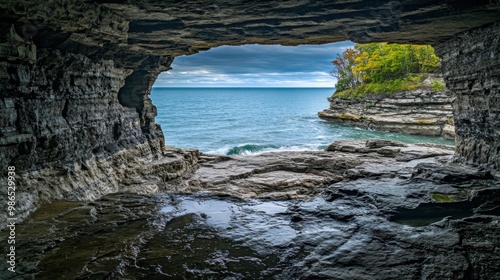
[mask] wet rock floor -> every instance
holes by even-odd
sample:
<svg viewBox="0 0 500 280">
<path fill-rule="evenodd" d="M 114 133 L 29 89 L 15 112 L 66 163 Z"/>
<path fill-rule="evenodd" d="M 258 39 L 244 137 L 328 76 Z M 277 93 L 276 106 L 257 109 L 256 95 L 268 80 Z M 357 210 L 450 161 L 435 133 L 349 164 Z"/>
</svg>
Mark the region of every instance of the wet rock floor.
<svg viewBox="0 0 500 280">
<path fill-rule="evenodd" d="M 43 206 L 17 226 L 16 261 L 16 274 L 7 273 L 7 263 L 0 263 L 1 279 L 500 279 L 500 187 L 497 180 L 481 170 L 439 163 L 439 157 L 419 157 L 408 161 L 368 160 L 344 172 L 343 179 L 322 187 L 306 196 L 273 198 L 257 197 L 265 192 L 254 191 L 254 197 L 239 197 L 225 193 L 221 185 L 231 186 L 228 192 L 246 186 L 241 182 L 257 174 L 261 179 L 265 172 L 280 173 L 274 168 L 265 168 L 258 172 L 232 178 L 238 182 L 222 179 L 211 187 L 219 192 L 209 190 L 145 195 L 129 193 L 115 193 L 91 202 L 57 201 Z M 323 165 L 322 170 L 306 175 L 307 180 L 322 175 L 333 178 L 336 172 L 322 173 L 327 168 Z M 276 177 L 270 184 L 280 184 L 280 194 L 290 194 Z M 214 171 L 203 170 L 194 186 L 199 188 L 201 174 L 216 176 Z M 299 178 L 287 187 L 297 190 Z M 296 164 L 293 170 L 283 164 L 290 173 L 302 168 Z M 220 159 L 205 166 L 228 163 Z M 6 231 L 1 231 L 1 242 L 6 243 Z M 240 163 L 233 165 L 233 171 L 243 169 Z M 315 164 L 325 158 L 321 154 L 320 159 L 309 161 Z M 266 186 L 275 194 L 277 189 Z M 356 153 L 354 146 L 347 150 Z M 265 184 L 260 180 L 260 191 Z"/>
<path fill-rule="evenodd" d="M 464 219 L 463 208 L 458 208 L 457 217 L 452 207 L 442 204 L 444 218 L 437 217 L 439 210 L 433 209 L 433 216 L 440 221 L 433 223 L 427 219 L 427 210 L 423 210 L 420 215 L 397 210 L 391 215 L 389 210 L 379 208 L 370 196 L 337 198 L 329 203 L 329 198 L 318 197 L 302 201 L 294 200 L 282 201 L 244 200 L 200 194 L 190 195 L 163 195 L 147 196 L 121 193 L 110 195 L 91 203 L 61 201 L 46 205 L 19 226 L 19 235 L 17 276 L 5 279 L 253 279 L 485 279 L 498 275 L 500 227 L 499 213 L 473 214 L 473 208 Z M 475 207 L 479 202 L 469 202 Z"/>
</svg>

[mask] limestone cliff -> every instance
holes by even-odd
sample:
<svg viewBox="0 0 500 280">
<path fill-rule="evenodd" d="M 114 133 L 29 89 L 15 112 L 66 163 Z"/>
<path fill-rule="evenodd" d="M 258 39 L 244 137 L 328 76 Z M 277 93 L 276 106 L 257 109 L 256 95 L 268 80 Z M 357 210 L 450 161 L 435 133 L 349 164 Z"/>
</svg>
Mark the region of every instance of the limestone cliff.
<svg viewBox="0 0 500 280">
<path fill-rule="evenodd" d="M 419 135 L 436 136 L 454 140 L 455 134 L 453 122 L 453 115 L 452 104 L 453 98 L 449 90 L 445 90 L 436 92 L 424 87 L 423 88 L 411 91 L 400 92 L 388 95 L 374 95 L 368 96 L 360 100 L 342 99 L 334 95 L 327 100 L 330 102 L 330 108 L 318 113 L 320 118 L 331 121 L 369 129 L 396 132 Z"/>
<path fill-rule="evenodd" d="M 498 169 L 500 164 L 498 108 L 498 72 L 500 61 L 498 35 L 500 31 L 498 24 L 490 25 L 500 19 L 500 3 L 496 1 L 374 1 L 370 0 L 326 1 L 293 0 L 289 1 L 235 1 L 217 0 L 209 1 L 101 0 L 81 1 L 73 0 L 19 1 L 0 1 L 0 145 L 1 185 L 5 183 L 4 171 L 11 165 L 16 167 L 17 180 L 18 210 L 22 216 L 41 203 L 56 198 L 94 198 L 106 193 L 126 189 L 128 185 L 158 187 L 165 180 L 180 176 L 193 168 L 197 160 L 196 152 L 173 152 L 164 150 L 164 138 L 161 129 L 155 122 L 156 109 L 148 97 L 153 83 L 159 73 L 168 70 L 175 57 L 222 45 L 238 45 L 252 43 L 289 45 L 326 43 L 349 39 L 358 42 L 383 41 L 403 43 L 425 43 L 435 45 L 444 61 L 446 79 L 453 93 L 458 95 L 457 120 L 457 158 L 473 164 L 482 164 Z"/>
</svg>

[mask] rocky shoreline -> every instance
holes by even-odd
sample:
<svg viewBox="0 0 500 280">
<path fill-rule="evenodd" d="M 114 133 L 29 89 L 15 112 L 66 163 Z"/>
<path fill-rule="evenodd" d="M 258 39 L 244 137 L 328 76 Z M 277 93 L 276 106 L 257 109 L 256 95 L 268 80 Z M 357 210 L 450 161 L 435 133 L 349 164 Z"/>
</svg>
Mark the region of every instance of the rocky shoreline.
<svg viewBox="0 0 500 280">
<path fill-rule="evenodd" d="M 500 186 L 498 175 L 489 171 L 452 162 L 453 150 L 446 146 L 420 144 L 413 145 L 384 140 L 337 140 L 326 151 L 308 152 L 283 152 L 241 157 L 198 154 L 197 168 L 182 178 L 167 180 L 159 184 L 158 194 L 138 194 L 133 190 L 106 195 L 95 201 L 58 201 L 44 205 L 22 223 L 17 253 L 19 257 L 18 274 L 14 278 L 33 279 L 37 277 L 95 278 L 104 277 L 126 277 L 130 278 L 161 277 L 260 279 L 491 279 L 499 277 L 500 211 Z M 5 241 L 6 233 L 2 231 L 1 242 Z M 0 269 L 5 270 L 7 263 L 1 263 Z"/>
<path fill-rule="evenodd" d="M 448 139 L 455 139 L 455 130 L 453 118 L 453 102 L 454 98 L 449 90 L 433 91 L 429 87 L 411 91 L 400 92 L 389 95 L 374 95 L 368 96 L 360 100 L 343 99 L 335 96 L 328 98 L 331 107 L 318 113 L 319 117 L 326 120 L 350 125 L 363 128 L 370 129 L 411 134 L 442 137 Z"/>
</svg>

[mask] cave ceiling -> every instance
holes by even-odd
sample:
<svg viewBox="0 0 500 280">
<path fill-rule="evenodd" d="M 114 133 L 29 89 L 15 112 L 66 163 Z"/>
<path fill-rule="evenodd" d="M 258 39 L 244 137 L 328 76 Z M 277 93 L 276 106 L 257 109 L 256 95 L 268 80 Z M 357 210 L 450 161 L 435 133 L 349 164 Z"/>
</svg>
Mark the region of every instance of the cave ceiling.
<svg viewBox="0 0 500 280">
<path fill-rule="evenodd" d="M 1 1 L 0 14 L 5 22 L 14 24 L 18 34 L 31 39 L 40 47 L 48 47 L 91 56 L 111 56 L 115 59 L 121 55 L 132 58 L 134 53 L 141 60 L 141 54 L 172 57 L 188 54 L 222 45 L 261 44 L 279 44 L 283 45 L 318 44 L 349 40 L 360 42 L 385 41 L 399 43 L 435 44 L 443 42 L 464 31 L 500 20 L 500 1 L 376 1 L 372 0 L 316 1 L 299 0 L 285 1 L 234 1 L 214 0 L 210 1 L 110 0 L 80 1 L 53 0 L 47 1 Z"/>
</svg>

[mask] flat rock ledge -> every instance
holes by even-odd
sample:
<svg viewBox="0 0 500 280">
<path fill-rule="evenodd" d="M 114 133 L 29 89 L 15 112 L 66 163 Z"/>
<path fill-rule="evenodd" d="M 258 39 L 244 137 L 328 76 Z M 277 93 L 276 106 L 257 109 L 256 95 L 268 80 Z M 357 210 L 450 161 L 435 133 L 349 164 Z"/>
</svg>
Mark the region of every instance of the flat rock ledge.
<svg viewBox="0 0 500 280">
<path fill-rule="evenodd" d="M 369 96 L 360 100 L 350 100 L 339 98 L 334 96 L 328 99 L 331 107 L 318 113 L 319 117 L 326 120 L 358 127 L 378 130 L 396 132 L 418 135 L 435 136 L 450 139 L 455 139 L 455 129 L 453 117 L 453 103 L 454 99 L 449 90 L 435 91 L 423 88 L 423 89 L 395 93 L 390 95 L 377 95 Z"/>
<path fill-rule="evenodd" d="M 414 145 L 378 139 L 368 140 L 347 140 L 337 141 L 332 144 L 324 151 L 276 152 L 247 156 L 225 156 L 205 154 L 200 154 L 199 167 L 188 180 L 165 182 L 164 190 L 169 192 L 192 193 L 200 191 L 207 191 L 217 195 L 227 195 L 240 198 L 300 199 L 309 198 L 322 192 L 327 186 L 353 177 L 355 173 L 359 173 L 359 177 L 372 176 L 376 173 L 383 174 L 393 174 L 391 167 L 399 172 L 398 176 L 405 178 L 410 178 L 414 167 L 419 163 L 435 163 L 439 161 L 448 161 L 453 154 L 452 147 L 441 145 L 418 144 Z M 373 174 L 365 174 L 369 165 Z"/>
</svg>

